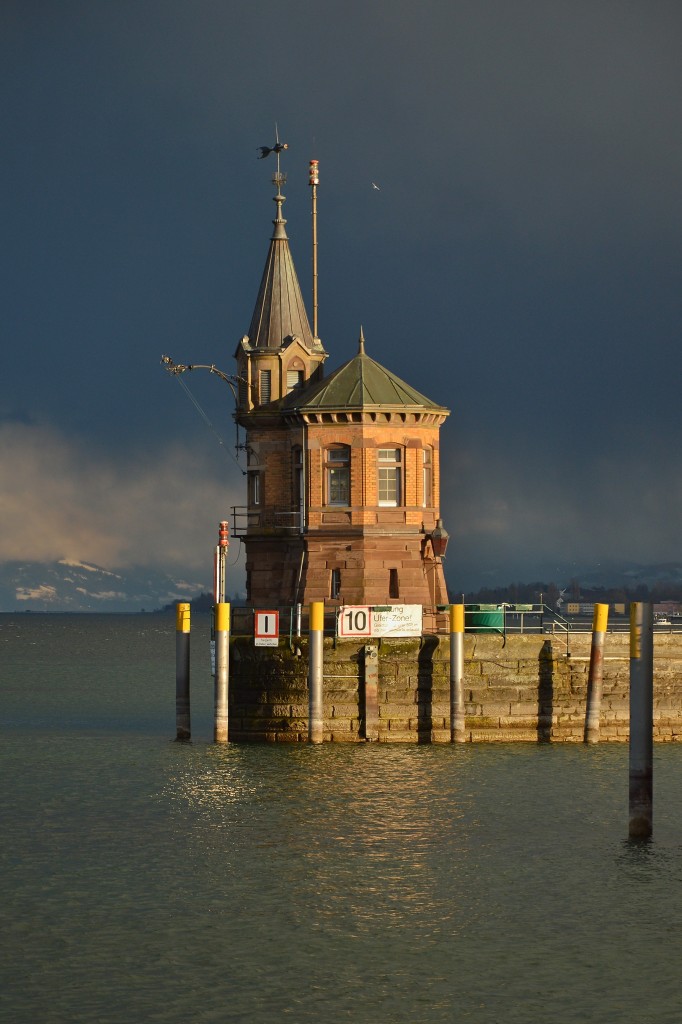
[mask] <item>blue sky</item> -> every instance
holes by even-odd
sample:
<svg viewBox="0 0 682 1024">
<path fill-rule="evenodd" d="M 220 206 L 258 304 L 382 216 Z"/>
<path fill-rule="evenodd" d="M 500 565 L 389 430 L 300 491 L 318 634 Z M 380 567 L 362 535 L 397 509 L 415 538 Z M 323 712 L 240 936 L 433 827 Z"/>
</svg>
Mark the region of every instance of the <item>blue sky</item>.
<svg viewBox="0 0 682 1024">
<path fill-rule="evenodd" d="M 444 521 L 452 537 L 446 566 L 453 589 L 544 577 L 562 583 L 574 565 L 679 560 L 682 511 L 681 441 L 682 181 L 682 10 L 677 3 L 528 0 L 309 3 L 152 0 L 104 2 L 6 0 L 0 9 L 2 272 L 0 431 L 0 559 L 70 557 L 110 566 L 150 564 L 209 578 L 217 522 L 244 499 L 243 478 L 227 451 L 234 439 L 229 390 L 216 379 L 196 374 L 187 381 L 227 446 L 223 448 L 159 361 L 163 352 L 182 362 L 213 363 L 232 373 L 234 348 L 249 326 L 274 216 L 269 162 L 256 160 L 257 147 L 273 142 L 275 121 L 287 143 L 287 228 L 304 294 L 310 294 L 308 159 L 319 158 L 320 332 L 333 368 L 353 355 L 362 323 L 369 354 L 452 412 L 442 435 Z M 243 564 L 235 543 L 233 579 L 240 581 Z"/>
</svg>

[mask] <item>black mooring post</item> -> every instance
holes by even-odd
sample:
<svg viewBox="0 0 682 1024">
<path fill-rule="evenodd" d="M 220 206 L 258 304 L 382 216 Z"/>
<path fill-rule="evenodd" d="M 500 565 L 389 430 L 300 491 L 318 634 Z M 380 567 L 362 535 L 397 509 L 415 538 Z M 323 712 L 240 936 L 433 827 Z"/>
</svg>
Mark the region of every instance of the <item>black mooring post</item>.
<svg viewBox="0 0 682 1024">
<path fill-rule="evenodd" d="M 651 836 L 653 820 L 653 609 L 651 603 L 632 603 L 630 614 L 630 736 L 629 759 L 629 838 L 634 839 L 644 839 Z"/>
</svg>

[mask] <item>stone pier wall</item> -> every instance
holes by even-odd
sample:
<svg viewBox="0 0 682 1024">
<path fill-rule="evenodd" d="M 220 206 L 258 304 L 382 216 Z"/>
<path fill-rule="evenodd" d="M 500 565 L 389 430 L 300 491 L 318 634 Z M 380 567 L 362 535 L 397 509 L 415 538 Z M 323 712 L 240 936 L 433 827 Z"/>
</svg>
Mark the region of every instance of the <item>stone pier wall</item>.
<svg viewBox="0 0 682 1024">
<path fill-rule="evenodd" d="M 565 639 L 544 635 L 507 636 L 465 635 L 464 693 L 466 708 L 466 739 L 470 742 L 583 742 L 591 634 L 572 635 L 568 653 Z M 230 740 L 268 742 L 308 740 L 308 641 L 280 642 L 279 648 L 255 648 L 251 637 L 236 637 L 232 639 L 230 677 Z M 421 640 L 379 640 L 378 716 L 375 736 L 380 742 L 449 743 L 449 637 L 424 636 Z M 324 699 L 325 741 L 364 742 L 364 643 L 350 640 L 324 640 Z M 656 634 L 654 640 L 654 737 L 656 741 L 682 741 L 682 634 Z M 623 742 L 629 739 L 629 634 L 607 634 L 604 652 L 601 740 Z"/>
</svg>

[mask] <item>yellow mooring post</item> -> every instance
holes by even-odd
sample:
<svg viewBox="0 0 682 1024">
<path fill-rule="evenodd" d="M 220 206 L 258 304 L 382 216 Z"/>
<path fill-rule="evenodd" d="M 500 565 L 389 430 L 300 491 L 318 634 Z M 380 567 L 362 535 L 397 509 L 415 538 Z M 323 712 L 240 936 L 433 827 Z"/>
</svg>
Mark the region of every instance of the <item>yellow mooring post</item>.
<svg viewBox="0 0 682 1024">
<path fill-rule="evenodd" d="M 584 743 L 598 743 L 600 738 L 600 717 L 603 683 L 603 653 L 608 620 L 609 604 L 595 604 L 587 690 L 587 702 L 584 735 Z"/>
<path fill-rule="evenodd" d="M 309 612 L 309 674 L 308 678 L 309 688 L 309 729 L 308 738 L 310 743 L 322 743 L 324 730 L 323 713 L 323 650 L 324 628 L 324 602 L 311 602 Z"/>
<path fill-rule="evenodd" d="M 463 690 L 464 644 L 464 604 L 452 604 L 449 610 L 450 636 L 450 724 L 451 742 L 465 742 L 465 712 Z"/>
<path fill-rule="evenodd" d="M 229 680 L 229 644 L 230 622 L 230 603 L 218 602 L 215 606 L 215 691 L 214 714 L 214 742 L 218 744 L 226 744 L 228 740 L 228 702 Z"/>
<path fill-rule="evenodd" d="M 629 838 L 634 839 L 646 839 L 652 835 L 653 806 L 653 606 L 649 603 L 632 603 L 630 610 L 630 703 L 629 788 Z"/>
<path fill-rule="evenodd" d="M 176 740 L 185 742 L 191 738 L 190 704 L 190 603 L 178 603 L 176 607 Z"/>
</svg>

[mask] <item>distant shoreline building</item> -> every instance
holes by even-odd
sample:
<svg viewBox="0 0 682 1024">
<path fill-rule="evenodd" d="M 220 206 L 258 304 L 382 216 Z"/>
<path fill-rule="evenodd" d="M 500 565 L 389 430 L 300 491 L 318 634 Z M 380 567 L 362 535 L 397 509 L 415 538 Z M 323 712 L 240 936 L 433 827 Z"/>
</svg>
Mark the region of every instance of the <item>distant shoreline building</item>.
<svg viewBox="0 0 682 1024">
<path fill-rule="evenodd" d="M 238 386 L 236 420 L 246 433 L 247 475 L 247 505 L 233 508 L 233 533 L 245 544 L 247 602 L 262 607 L 324 601 L 328 605 L 418 604 L 435 609 L 448 601 L 442 561 L 448 539 L 440 518 L 440 427 L 450 411 L 422 395 L 366 354 L 362 329 L 356 354 L 328 377 L 322 375 L 327 353 L 311 329 L 294 265 L 282 213 L 284 175 L 276 174 L 274 229 L 249 330 L 236 348 Z"/>
</svg>

